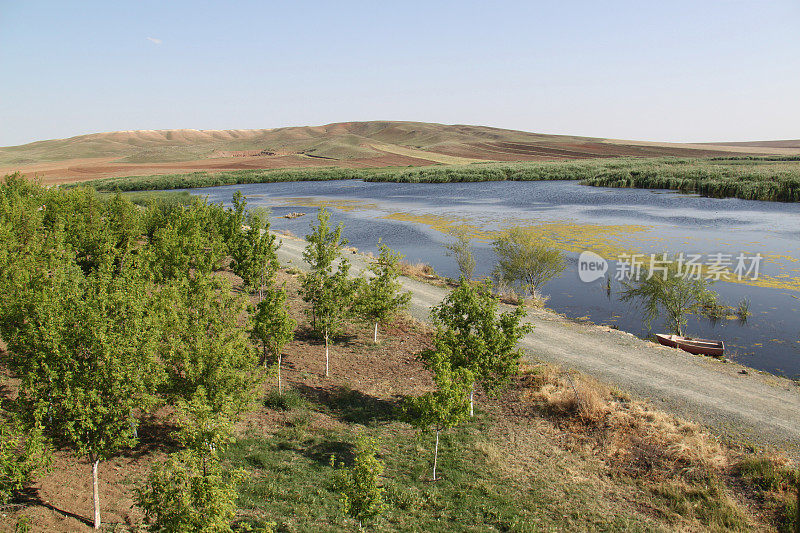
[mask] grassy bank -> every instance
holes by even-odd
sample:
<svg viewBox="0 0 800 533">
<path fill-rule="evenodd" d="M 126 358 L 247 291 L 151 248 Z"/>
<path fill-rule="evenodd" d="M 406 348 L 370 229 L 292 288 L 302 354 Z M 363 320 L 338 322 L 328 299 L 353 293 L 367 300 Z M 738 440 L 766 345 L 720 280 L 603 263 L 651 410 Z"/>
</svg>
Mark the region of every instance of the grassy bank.
<svg viewBox="0 0 800 533">
<path fill-rule="evenodd" d="M 381 531 L 534 531 L 537 524 L 548 529 L 635 531 L 660 530 L 658 520 L 600 497 L 599 486 L 593 483 L 581 484 L 564 478 L 555 464 L 548 468 L 548 478 L 540 477 L 535 484 L 525 476 L 515 477 L 503 472 L 496 456 L 502 452 L 487 436 L 494 421 L 489 416 L 480 415 L 471 425 L 443 434 L 440 441 L 443 478 L 435 484 L 430 481 L 429 462 L 433 437 L 414 433 L 400 423 L 390 420 L 361 429 L 381 440 L 381 456 L 386 465 L 384 484 L 389 505 L 386 513 L 367 529 Z M 253 517 L 256 524 L 276 519 L 279 531 L 340 531 L 357 528 L 353 521 L 342 515 L 337 493 L 330 487 L 334 469 L 329 464 L 331 454 L 347 462 L 352 461 L 353 431 L 323 429 L 311 425 L 301 409 L 288 414 L 288 428 L 280 430 L 269 439 L 256 436 L 241 439 L 227 450 L 226 458 L 232 466 L 248 470 L 250 475 L 241 488 L 239 503 L 242 515 Z"/>
<path fill-rule="evenodd" d="M 433 183 L 495 181 L 580 180 L 583 184 L 597 186 L 671 189 L 713 197 L 733 197 L 746 199 L 791 202 L 800 201 L 800 158 L 793 156 L 769 156 L 760 158 L 742 157 L 694 159 L 668 158 L 645 159 L 633 158 L 591 159 L 575 161 L 509 163 L 475 163 L 467 165 L 437 165 L 425 167 L 398 167 L 351 169 L 334 167 L 267 170 L 250 170 L 110 178 L 89 182 L 96 190 L 108 192 L 179 189 L 241 184 L 299 181 L 318 181 L 352 179 L 380 182 Z"/>
</svg>

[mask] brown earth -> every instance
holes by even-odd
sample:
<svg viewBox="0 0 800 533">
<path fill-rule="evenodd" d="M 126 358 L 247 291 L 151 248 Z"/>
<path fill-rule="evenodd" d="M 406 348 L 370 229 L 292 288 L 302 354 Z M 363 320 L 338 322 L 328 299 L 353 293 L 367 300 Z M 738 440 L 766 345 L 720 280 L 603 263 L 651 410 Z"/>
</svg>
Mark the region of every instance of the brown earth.
<svg viewBox="0 0 800 533">
<path fill-rule="evenodd" d="M 540 134 L 488 127 L 407 122 L 374 121 L 338 123 L 321 126 L 250 130 L 144 130 L 101 133 L 0 148 L 0 175 L 17 171 L 40 178 L 46 184 L 84 181 L 98 178 L 187 172 L 334 166 L 353 168 L 432 165 L 442 161 L 443 156 L 489 161 L 530 161 L 578 159 L 604 157 L 649 157 L 668 156 L 699 157 L 757 153 L 800 154 L 800 141 L 774 141 L 759 143 L 673 144 Z"/>
<path fill-rule="evenodd" d="M 302 310 L 306 306 L 298 296 L 299 284 L 296 275 L 278 272 L 278 283 L 286 283 L 291 314 L 301 324 L 294 340 L 285 349 L 283 372 L 284 383 L 312 400 L 323 402 L 345 386 L 381 401 L 394 401 L 400 395 L 417 394 L 430 389 L 432 381 L 429 374 L 414 355 L 429 346 L 427 327 L 411 319 L 401 319 L 380 331 L 381 344 L 375 346 L 371 341 L 371 329 L 354 326 L 331 348 L 330 377 L 325 377 L 324 344 L 310 336 Z M 63 532 L 91 531 L 92 502 L 91 469 L 85 458 L 77 457 L 64 448 L 54 452 L 51 469 L 25 493 L 23 498 L 7 508 L 0 508 L 0 531 L 13 531 L 17 519 L 22 516 L 30 517 L 34 531 Z M 100 464 L 101 513 L 104 526 L 136 527 L 142 521 L 142 514 L 134 505 L 133 490 L 137 482 L 144 478 L 153 464 L 164 460 L 167 454 L 178 449 L 169 434 L 174 430 L 167 409 L 162 409 L 139 429 L 141 444 Z M 237 432 L 251 436 L 256 432 L 267 436 L 285 423 L 285 414 L 259 407 L 247 413 L 237 426 Z M 341 428 L 344 424 L 335 417 L 312 410 L 312 427 Z M 0 394 L 11 399 L 16 395 L 18 383 L 1 367 L 4 388 L 0 388 Z M 239 284 L 241 279 L 226 271 L 224 276 Z M 272 381 L 263 384 L 264 394 L 274 387 Z"/>
<path fill-rule="evenodd" d="M 551 473 L 547 460 L 570 468 L 562 474 L 598 486 L 620 500 L 616 504 L 660 522 L 666 520 L 680 530 L 700 530 L 698 523 L 656 506 L 641 485 L 616 481 L 618 473 L 644 479 L 672 460 L 665 454 L 642 458 L 635 447 L 636 471 L 630 471 L 629 462 L 619 463 L 620 444 L 611 455 L 608 444 L 619 440 L 608 435 L 630 434 L 628 421 L 609 434 L 609 418 L 627 416 L 629 420 L 655 420 L 670 431 L 670 438 L 692 437 L 694 442 L 717 442 L 703 430 L 629 399 L 615 391 L 613 403 L 599 398 L 615 390 L 575 375 L 581 397 L 591 398 L 604 411 L 589 421 L 580 410 L 569 412 L 572 390 L 556 370 L 539 373 L 529 365 L 502 396 L 494 400 L 477 391 L 476 402 L 496 420 L 484 453 L 496 456 L 497 467 L 540 484 Z M 351 325 L 331 350 L 331 377 L 324 377 L 324 345 L 311 336 L 302 313 L 305 305 L 299 297 L 299 279 L 292 269 L 279 272 L 278 283 L 286 283 L 290 312 L 300 323 L 295 340 L 285 348 L 283 372 L 285 383 L 313 402 L 324 404 L 345 387 L 375 402 L 396 402 L 400 396 L 425 392 L 432 387 L 431 376 L 415 356 L 430 345 L 430 326 L 406 316 L 379 331 L 379 345 L 371 343 L 371 328 Z M 89 464 L 65 450 L 55 452 L 52 468 L 15 504 L 0 511 L 0 531 L 12 531 L 20 516 L 30 517 L 35 531 L 71 532 L 88 531 L 92 497 Z M 153 465 L 175 449 L 168 410 L 163 409 L 140 427 L 141 442 L 137 447 L 100 464 L 100 485 L 103 522 L 107 526 L 135 529 L 143 517 L 133 505 L 133 488 Z M 259 407 L 247 413 L 236 427 L 240 436 L 269 435 L 290 422 L 286 413 Z M 746 495 L 735 490 L 730 495 L 741 506 L 756 530 L 767 529 L 767 516 Z M 347 422 L 326 411 L 311 410 L 310 428 L 348 430 Z M 542 388 L 540 381 L 560 379 L 560 388 Z M 13 379 L 0 393 L 13 398 L 16 387 Z M 661 428 L 642 436 L 649 441 L 660 436 Z M 264 394 L 273 387 L 271 381 L 263 385 Z M 222 274 L 237 283 L 239 279 L 227 272 Z M 584 396 L 586 383 L 590 384 L 589 396 Z M 550 406 L 538 400 L 547 396 Z M 734 450 L 720 452 L 735 457 Z M 629 416 L 624 411 L 634 409 Z"/>
<path fill-rule="evenodd" d="M 238 156 L 174 163 L 126 164 L 105 158 L 86 159 L 71 161 L 0 168 L 0 176 L 18 171 L 41 180 L 46 185 L 81 182 L 99 178 L 184 173 L 200 171 L 231 171 L 236 170 L 329 167 L 335 162 L 337 167 L 350 168 L 365 168 L 405 166 L 423 166 L 437 164 L 433 161 L 393 154 L 384 153 L 372 157 L 341 161 L 297 155 L 292 155 L 265 157 L 258 156 L 243 158 Z"/>
<path fill-rule="evenodd" d="M 710 143 L 722 146 L 744 147 L 751 148 L 755 147 L 758 148 L 777 148 L 796 149 L 800 149 L 800 140 L 776 140 L 774 141 L 760 141 L 738 142 Z"/>
</svg>

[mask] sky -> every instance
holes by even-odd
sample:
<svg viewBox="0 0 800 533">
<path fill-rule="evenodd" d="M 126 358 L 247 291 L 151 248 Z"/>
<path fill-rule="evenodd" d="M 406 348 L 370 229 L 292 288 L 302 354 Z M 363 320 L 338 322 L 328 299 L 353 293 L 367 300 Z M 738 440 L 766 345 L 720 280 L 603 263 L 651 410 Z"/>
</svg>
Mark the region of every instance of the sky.
<svg viewBox="0 0 800 533">
<path fill-rule="evenodd" d="M 95 132 L 140 129 L 241 129 L 324 124 L 341 121 L 396 120 L 483 125 L 545 133 L 678 142 L 800 139 L 800 0 L 540 1 L 341 1 L 222 2 L 182 1 L 72 1 L 0 0 L 0 147 Z"/>
</svg>

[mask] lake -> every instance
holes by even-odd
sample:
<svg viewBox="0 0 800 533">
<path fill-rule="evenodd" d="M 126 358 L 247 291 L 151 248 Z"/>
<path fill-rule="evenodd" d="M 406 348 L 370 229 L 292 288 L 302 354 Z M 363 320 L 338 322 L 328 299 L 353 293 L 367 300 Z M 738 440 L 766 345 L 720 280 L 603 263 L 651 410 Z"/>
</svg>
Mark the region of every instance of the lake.
<svg viewBox="0 0 800 533">
<path fill-rule="evenodd" d="M 691 316 L 684 332 L 691 336 L 720 339 L 726 343 L 726 356 L 750 367 L 795 378 L 800 375 L 800 205 L 730 199 L 714 199 L 657 190 L 594 188 L 569 181 L 420 184 L 374 183 L 348 181 L 270 183 L 197 189 L 190 192 L 229 205 L 235 190 L 241 190 L 248 200 L 248 207 L 270 208 L 272 228 L 304 236 L 315 221 L 318 207 L 325 204 L 332 212 L 332 221 L 345 223 L 344 236 L 361 251 L 375 251 L 378 239 L 406 256 L 407 261 L 429 263 L 441 276 L 458 277 L 455 261 L 446 255 L 443 246 L 449 239 L 445 231 L 455 225 L 468 227 L 475 239 L 476 276 L 490 275 L 496 261 L 490 243 L 507 226 L 522 226 L 538 235 L 542 241 L 564 250 L 570 262 L 563 274 L 540 289 L 549 299 L 546 306 L 570 317 L 610 325 L 643 337 L 649 334 L 635 305 L 619 301 L 620 282 L 615 279 L 621 258 L 638 257 L 647 265 L 651 254 L 680 252 L 705 264 L 727 265 L 734 272 L 739 257 L 751 271 L 745 276 L 732 276 L 713 285 L 724 303 L 734 306 L 744 298 L 749 299 L 752 314 L 744 325 L 732 316 L 713 321 Z M 577 259 L 583 250 L 591 250 L 609 261 L 606 275 L 612 279 L 609 292 L 605 276 L 587 283 L 579 280 Z M 294 219 L 279 218 L 290 212 L 303 212 L 307 215 Z M 655 322 L 651 332 L 667 331 L 662 322 Z"/>
</svg>

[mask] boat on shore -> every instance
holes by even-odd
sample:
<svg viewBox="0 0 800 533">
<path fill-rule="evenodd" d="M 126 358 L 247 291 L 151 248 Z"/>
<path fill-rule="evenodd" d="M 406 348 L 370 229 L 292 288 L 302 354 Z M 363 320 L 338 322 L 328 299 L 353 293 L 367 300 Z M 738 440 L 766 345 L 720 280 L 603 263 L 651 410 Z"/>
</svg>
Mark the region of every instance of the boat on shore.
<svg viewBox="0 0 800 533">
<path fill-rule="evenodd" d="M 683 350 L 696 355 L 705 355 L 717 357 L 721 357 L 724 352 L 724 343 L 720 341 L 704 339 L 698 339 L 676 335 L 656 334 L 656 337 L 659 343 L 665 346 L 682 349 Z"/>
</svg>

